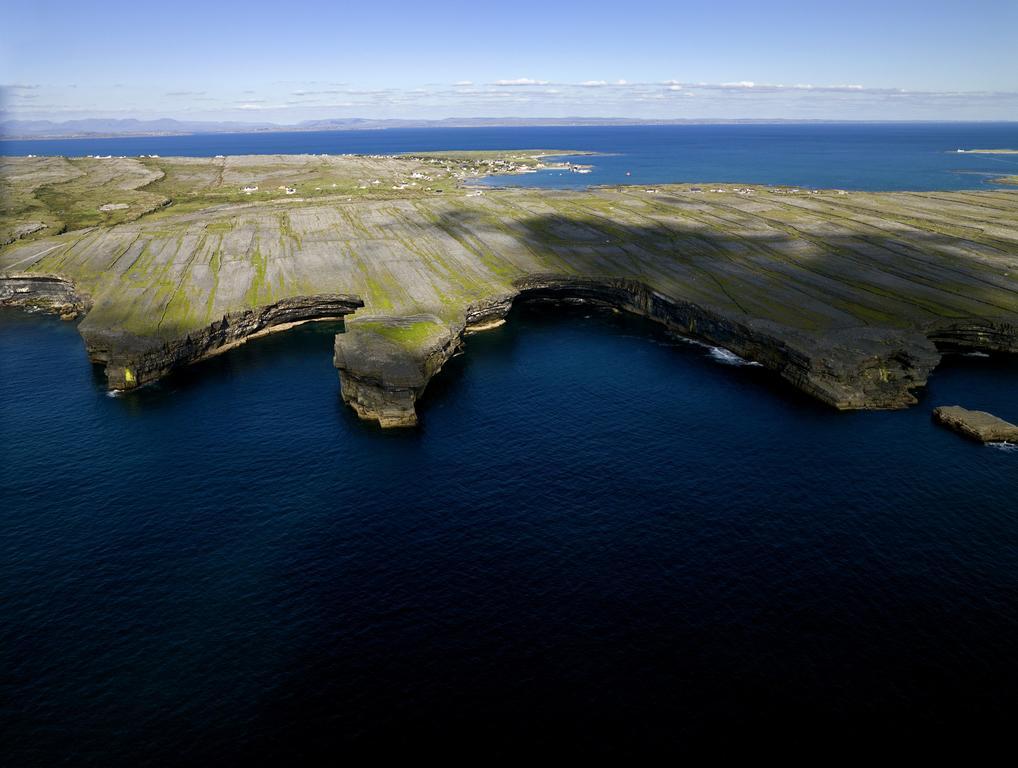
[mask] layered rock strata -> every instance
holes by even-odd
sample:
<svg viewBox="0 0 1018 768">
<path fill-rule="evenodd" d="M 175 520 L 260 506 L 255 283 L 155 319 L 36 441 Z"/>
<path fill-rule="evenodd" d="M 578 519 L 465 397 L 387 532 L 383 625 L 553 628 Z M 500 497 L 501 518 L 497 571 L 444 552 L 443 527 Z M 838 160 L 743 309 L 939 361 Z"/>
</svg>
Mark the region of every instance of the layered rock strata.
<svg viewBox="0 0 1018 768">
<path fill-rule="evenodd" d="M 392 342 L 386 325 L 350 323 L 346 332 L 336 337 L 335 363 L 340 373 L 344 399 L 365 419 L 377 420 L 383 427 L 416 425 L 414 406 L 429 381 L 452 355 L 463 349 L 465 334 L 473 328 L 494 325 L 505 318 L 515 301 L 546 300 L 594 303 L 648 318 L 685 337 L 730 350 L 746 360 L 759 363 L 799 389 L 839 409 L 889 409 L 906 407 L 917 402 L 913 391 L 922 386 L 941 358 L 935 343 L 923 333 L 868 329 L 864 328 L 820 340 L 757 320 L 728 318 L 712 310 L 663 295 L 644 284 L 629 280 L 596 280 L 546 274 L 518 280 L 515 291 L 472 306 L 460 323 L 436 323 L 437 332 L 419 345 Z M 410 317 L 393 324 L 416 321 Z"/>
<path fill-rule="evenodd" d="M 117 390 L 130 389 L 157 380 L 175 369 L 223 352 L 248 340 L 271 332 L 283 330 L 305 322 L 340 319 L 364 305 L 358 297 L 338 295 L 314 295 L 290 298 L 254 309 L 228 313 L 206 326 L 168 340 L 161 340 L 137 336 L 117 329 L 85 327 L 80 328 L 90 359 L 105 366 L 107 387 Z"/>
<path fill-rule="evenodd" d="M 986 412 L 969 410 L 959 406 L 943 406 L 935 409 L 933 415 L 935 421 L 973 440 L 984 443 L 999 442 L 1018 443 L 1018 426 Z"/>
<path fill-rule="evenodd" d="M 105 365 L 110 388 L 131 388 L 257 335 L 311 320 L 341 317 L 357 310 L 335 342 L 335 356 L 344 398 L 361 416 L 391 427 L 416 423 L 417 404 L 430 379 L 463 347 L 470 332 L 502 323 L 516 300 L 592 301 L 658 321 L 676 334 L 723 348 L 769 369 L 794 387 L 838 409 L 910 406 L 943 353 L 1018 351 L 1018 191 L 868 193 L 765 187 L 667 185 L 563 190 L 463 188 L 462 179 L 531 160 L 492 153 L 456 153 L 454 157 L 274 157 L 121 159 L 17 158 L 0 162 L 0 180 L 18 204 L 0 222 L 0 231 L 18 231 L 31 221 L 48 224 L 0 250 L 0 303 L 84 316 L 78 327 L 94 361 Z M 131 208 L 100 213 L 97 206 L 112 200 Z"/>
<path fill-rule="evenodd" d="M 64 319 L 71 320 L 86 312 L 92 306 L 88 295 L 78 291 L 72 281 L 55 275 L 10 273 L 6 275 L 0 274 L 0 306 L 20 307 L 30 310 L 60 315 Z"/>
</svg>

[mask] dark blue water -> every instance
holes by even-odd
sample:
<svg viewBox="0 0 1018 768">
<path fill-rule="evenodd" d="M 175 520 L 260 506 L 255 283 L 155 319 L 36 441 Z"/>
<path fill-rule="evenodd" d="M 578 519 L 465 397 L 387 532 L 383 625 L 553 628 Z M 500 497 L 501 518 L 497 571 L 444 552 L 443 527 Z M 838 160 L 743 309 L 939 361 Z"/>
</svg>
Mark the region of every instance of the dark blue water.
<svg viewBox="0 0 1018 768">
<path fill-rule="evenodd" d="M 958 402 L 1018 420 L 1018 361 L 960 358 L 937 370 L 919 407 L 898 413 L 836 413 L 792 392 L 760 369 L 727 366 L 637 320 L 586 310 L 521 308 L 504 328 L 476 336 L 428 389 L 419 431 L 385 433 L 360 423 L 342 403 L 330 357 L 333 326 L 306 327 L 257 341 L 118 399 L 106 396 L 72 324 L 0 312 L 0 751 L 5 765 L 223 765 L 336 763 L 362 750 L 527 755 L 745 749 L 871 749 L 883 736 L 912 756 L 960 738 L 974 750 L 1011 732 L 1018 675 L 1018 453 L 969 443 L 929 421 L 933 405 Z"/>
<path fill-rule="evenodd" d="M 151 154 L 189 156 L 271 153 L 386 153 L 470 149 L 560 149 L 604 153 L 597 158 L 571 158 L 595 166 L 591 174 L 553 172 L 498 179 L 492 183 L 574 187 L 592 184 L 692 182 L 736 182 L 872 190 L 920 190 L 985 188 L 1001 175 L 1018 174 L 1017 157 L 958 154 L 957 148 L 1018 148 L 1018 123 L 760 124 L 583 127 L 441 128 L 322 132 L 282 132 L 58 140 L 0 141 L 0 155 Z"/>
</svg>

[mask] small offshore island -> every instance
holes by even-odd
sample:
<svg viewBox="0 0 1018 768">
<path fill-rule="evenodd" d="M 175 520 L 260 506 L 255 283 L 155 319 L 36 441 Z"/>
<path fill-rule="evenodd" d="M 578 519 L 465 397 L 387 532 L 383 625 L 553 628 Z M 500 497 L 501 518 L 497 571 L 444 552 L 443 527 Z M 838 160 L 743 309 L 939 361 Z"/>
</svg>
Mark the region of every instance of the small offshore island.
<svg viewBox="0 0 1018 768">
<path fill-rule="evenodd" d="M 774 372 L 800 390 L 839 409 L 907 408 L 945 352 L 1018 352 L 1018 190 L 874 193 L 723 184 L 597 187 L 576 191 L 484 187 L 470 182 L 492 174 L 530 172 L 546 166 L 550 151 L 428 153 L 396 156 L 62 157 L 5 158 L 0 163 L 3 198 L 0 232 L 0 302 L 82 318 L 78 327 L 92 361 L 104 365 L 110 390 L 132 389 L 256 336 L 313 320 L 346 317 L 345 332 L 336 335 L 335 356 L 344 399 L 362 417 L 389 428 L 417 424 L 416 402 L 446 361 L 463 347 L 466 334 L 501 323 L 517 299 L 594 301 L 659 321 L 678 334 L 729 350 Z M 554 166 L 582 173 L 585 168 L 560 162 Z"/>
<path fill-rule="evenodd" d="M 959 149 L 955 151 L 960 154 L 989 155 L 1018 155 L 1018 150 L 1014 149 Z M 1018 175 L 1006 175 L 995 179 L 995 183 L 1014 184 L 1018 184 Z"/>
</svg>

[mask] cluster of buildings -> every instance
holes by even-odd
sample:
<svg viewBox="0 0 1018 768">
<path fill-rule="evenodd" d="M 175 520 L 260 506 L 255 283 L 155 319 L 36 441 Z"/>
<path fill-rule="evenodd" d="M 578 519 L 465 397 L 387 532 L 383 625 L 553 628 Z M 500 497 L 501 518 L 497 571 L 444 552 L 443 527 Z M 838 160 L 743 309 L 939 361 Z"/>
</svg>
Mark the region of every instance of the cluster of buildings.
<svg viewBox="0 0 1018 768">
<path fill-rule="evenodd" d="M 798 188 L 780 189 L 775 188 L 769 191 L 773 194 L 777 194 L 792 195 L 801 194 L 818 195 L 822 194 L 821 190 L 816 189 L 808 190 L 802 190 Z M 846 195 L 847 191 L 838 189 L 833 191 L 839 195 Z"/>
<path fill-rule="evenodd" d="M 241 192 L 247 195 L 253 194 L 259 190 L 259 186 L 255 184 L 250 184 L 243 186 L 240 190 Z M 292 185 L 280 185 L 276 188 L 288 195 L 292 195 L 297 193 L 297 187 Z"/>
</svg>

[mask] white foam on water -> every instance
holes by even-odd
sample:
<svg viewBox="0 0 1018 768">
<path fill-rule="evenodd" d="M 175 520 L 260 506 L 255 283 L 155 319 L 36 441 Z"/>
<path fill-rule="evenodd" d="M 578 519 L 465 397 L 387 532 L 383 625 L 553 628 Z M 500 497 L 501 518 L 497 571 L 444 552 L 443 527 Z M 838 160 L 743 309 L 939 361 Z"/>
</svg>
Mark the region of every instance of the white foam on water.
<svg viewBox="0 0 1018 768">
<path fill-rule="evenodd" d="M 113 389 L 106 392 L 107 397 L 115 398 L 120 396 L 123 392 L 123 390 Z"/>
<path fill-rule="evenodd" d="M 761 363 L 747 360 L 728 349 L 703 342 L 696 339 L 690 338 L 677 334 L 668 334 L 671 338 L 684 343 L 693 345 L 707 350 L 709 356 L 716 361 L 726 365 L 756 367 L 762 367 Z"/>
<path fill-rule="evenodd" d="M 747 366 L 760 367 L 761 363 L 749 361 L 741 357 L 729 350 L 721 347 L 713 346 L 708 347 L 710 357 L 723 364 L 737 366 Z"/>
<path fill-rule="evenodd" d="M 1018 452 L 1018 443 L 1013 443 L 1005 441 L 1000 442 L 989 442 L 987 445 L 996 449 L 1008 452 Z"/>
<path fill-rule="evenodd" d="M 985 358 L 989 358 L 991 356 L 987 353 L 975 351 L 977 352 L 971 352 L 963 353 L 963 357 Z"/>
</svg>

